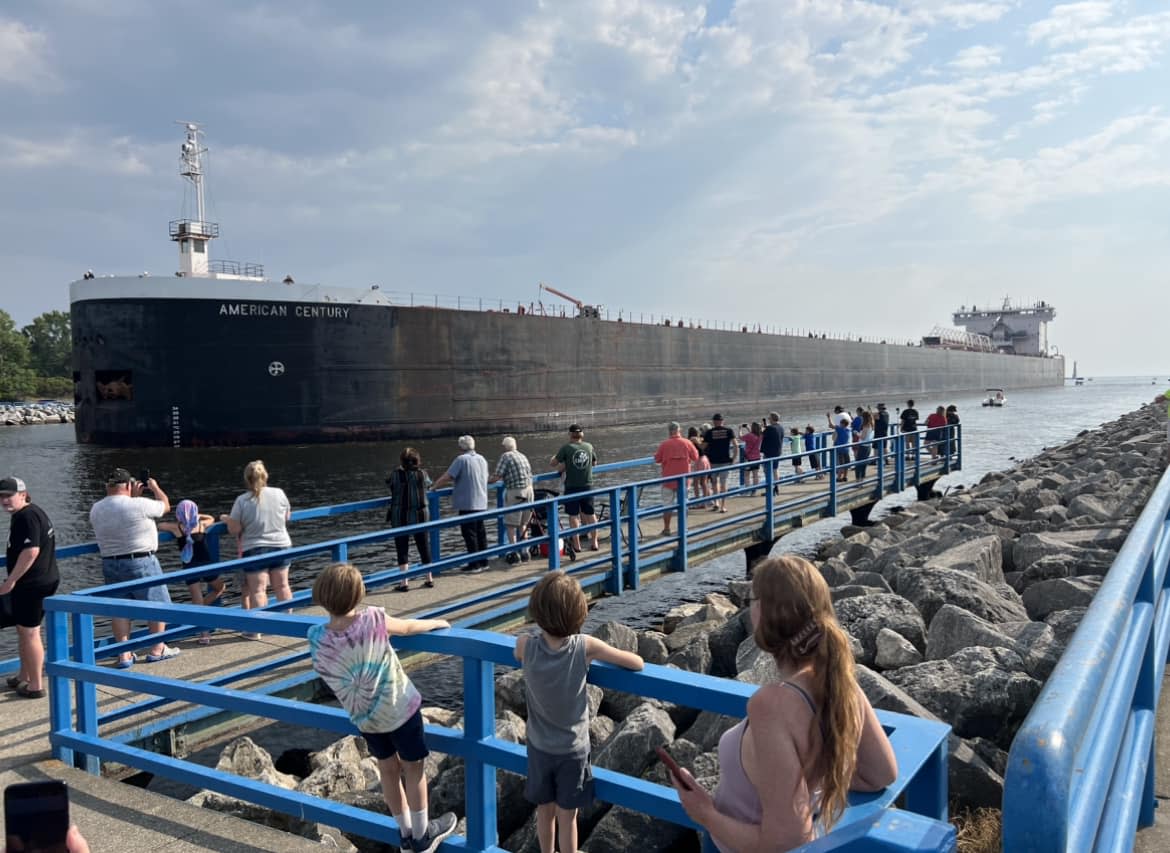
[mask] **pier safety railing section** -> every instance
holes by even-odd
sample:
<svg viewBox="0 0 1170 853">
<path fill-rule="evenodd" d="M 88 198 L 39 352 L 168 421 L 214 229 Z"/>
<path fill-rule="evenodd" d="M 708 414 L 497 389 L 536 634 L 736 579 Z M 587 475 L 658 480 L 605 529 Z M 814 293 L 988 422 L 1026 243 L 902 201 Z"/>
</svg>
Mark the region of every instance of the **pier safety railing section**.
<svg viewBox="0 0 1170 853">
<path fill-rule="evenodd" d="M 1152 825 L 1155 819 L 1154 729 L 1170 639 L 1170 595 L 1166 592 L 1170 557 L 1170 470 L 1163 475 L 1113 563 L 1047 683 L 1013 741 L 1005 780 L 1003 826 L 1004 851 L 1131 851 L 1136 828 Z"/>
<path fill-rule="evenodd" d="M 308 629 L 325 617 L 153 603 L 76 594 L 56 596 L 46 602 L 47 668 L 50 691 L 50 741 L 55 758 L 99 774 L 101 760 L 111 761 L 392 844 L 400 841 L 395 822 L 388 816 L 282 788 L 128 745 L 128 735 L 103 735 L 96 693 L 99 685 L 153 696 L 163 703 L 187 703 L 346 735 L 359 734 L 342 709 L 227 688 L 215 682 L 192 682 L 95 665 L 94 618 L 118 616 L 144 621 L 181 619 L 203 629 L 257 631 L 305 640 Z M 394 640 L 402 651 L 454 656 L 462 660 L 464 715 L 462 728 L 427 725 L 426 738 L 431 749 L 463 759 L 465 772 L 466 837 L 445 842 L 443 850 L 497 851 L 497 770 L 526 774 L 526 747 L 496 737 L 495 667 L 516 667 L 513 637 L 479 631 L 453 629 Z M 954 851 L 955 833 L 947 821 L 947 725 L 902 715 L 878 712 L 897 755 L 899 773 L 895 784 L 881 792 L 853 795 L 840 828 L 808 849 Z M 588 680 L 598 686 L 727 716 L 742 717 L 756 686 L 651 664 L 638 673 L 594 662 Z M 595 770 L 597 799 L 677 824 L 693 827 L 672 789 L 598 766 Z M 896 799 L 904 811 L 891 811 Z"/>
<path fill-rule="evenodd" d="M 451 492 L 450 488 L 430 493 L 432 521 L 407 527 L 387 528 L 293 547 L 267 555 L 225 560 L 209 566 L 164 573 L 161 578 L 125 582 L 82 590 L 78 594 L 108 596 L 160 584 L 180 585 L 217 569 L 221 574 L 319 556 L 343 562 L 359 549 L 382 548 L 394 538 L 425 531 L 430 537 L 434 559 L 427 565 L 414 564 L 404 573 L 395 566 L 365 574 L 366 588 L 375 589 L 427 574 L 453 570 L 469 561 L 464 550 L 443 554 L 441 533 L 478 518 L 497 526 L 497 543 L 476 556 L 489 559 L 534 546 L 546 546 L 550 570 L 564 568 L 584 585 L 616 595 L 640 587 L 643 571 L 687 571 L 694 539 L 742 527 L 747 522 L 760 522 L 760 538 L 773 539 L 777 525 L 789 517 L 836 516 L 841 499 L 851 496 L 878 499 L 962 466 L 961 426 L 949 428 L 933 459 L 922 439 L 910 446 L 904 433 L 857 444 L 873 447 L 870 458 L 846 466 L 857 474 L 859 464 L 866 465 L 866 477 L 846 483 L 836 481 L 840 469 L 834 448 L 822 446 L 823 435 L 817 437 L 822 469 L 795 475 L 789 454 L 774 460 L 745 461 L 729 467 L 740 483 L 728 489 L 728 497 L 760 492 L 765 500 L 759 509 L 713 516 L 703 512 L 704 524 L 688 530 L 688 515 L 711 498 L 691 496 L 690 483 L 711 473 L 706 471 L 600 487 L 588 493 L 611 508 L 607 517 L 593 525 L 584 525 L 572 531 L 585 536 L 593 529 L 609 530 L 608 548 L 599 552 L 584 551 L 572 563 L 564 559 L 557 545 L 569 532 L 560 517 L 561 495 L 522 505 L 504 506 L 502 486 L 496 489 L 497 507 L 480 513 L 440 518 L 441 500 Z M 462 628 L 496 624 L 523 613 L 527 603 L 515 597 L 537 583 L 531 576 L 443 603 L 426 614 L 437 619 L 471 608 L 481 608 L 475 617 L 458 622 Z M 546 535 L 508 544 L 503 533 L 504 516 L 527 508 L 544 513 Z M 387 497 L 293 512 L 293 521 L 331 517 L 386 508 Z M 139 649 L 161 638 L 139 629 L 123 644 L 104 638 L 98 641 L 98 656 L 104 658 Z M 672 536 L 642 535 L 639 522 L 670 510 L 678 513 L 678 523 Z M 825 489 L 782 500 L 773 494 L 773 487 L 808 481 L 819 473 L 827 477 Z M 298 590 L 290 601 L 271 601 L 266 610 L 276 612 L 311 605 L 311 590 Z M 642 495 L 658 496 L 661 484 L 677 480 L 675 505 L 647 504 Z M 596 466 L 599 473 L 627 470 L 655 464 L 650 457 Z M 59 560 L 97 553 L 93 542 L 57 548 Z M 198 632 L 171 619 L 161 639 L 178 641 Z M 215 556 L 226 527 L 220 522 L 208 530 L 209 547 Z M 760 485 L 745 484 L 744 472 L 753 466 L 760 466 Z M 0 674 L 17 671 L 20 662 L 14 658 L 0 662 Z M 538 483 L 557 478 L 556 473 L 537 476 Z"/>
</svg>

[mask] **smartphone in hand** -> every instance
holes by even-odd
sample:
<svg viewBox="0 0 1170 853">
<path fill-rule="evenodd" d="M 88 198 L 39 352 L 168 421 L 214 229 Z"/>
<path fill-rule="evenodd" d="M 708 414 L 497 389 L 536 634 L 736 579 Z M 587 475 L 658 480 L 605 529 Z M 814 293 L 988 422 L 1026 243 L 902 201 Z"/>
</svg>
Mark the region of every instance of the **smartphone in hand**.
<svg viewBox="0 0 1170 853">
<path fill-rule="evenodd" d="M 657 746 L 656 751 L 659 758 L 668 769 L 673 777 L 681 787 L 687 790 L 692 790 L 692 786 L 682 774 L 680 766 L 666 750 L 663 746 Z"/>
<path fill-rule="evenodd" d="M 66 838 L 70 824 L 68 790 L 64 782 L 56 780 L 13 784 L 5 788 L 4 797 L 6 846 L 12 850 L 21 850 L 27 853 L 67 853 Z"/>
</svg>

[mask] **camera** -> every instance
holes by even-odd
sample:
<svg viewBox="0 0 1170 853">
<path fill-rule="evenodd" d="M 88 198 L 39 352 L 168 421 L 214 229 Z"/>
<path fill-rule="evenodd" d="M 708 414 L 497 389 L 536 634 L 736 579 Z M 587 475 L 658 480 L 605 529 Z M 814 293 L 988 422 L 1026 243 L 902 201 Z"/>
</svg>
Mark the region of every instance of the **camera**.
<svg viewBox="0 0 1170 853">
<path fill-rule="evenodd" d="M 148 484 L 151 477 L 151 472 L 149 468 L 145 468 L 140 471 L 139 477 L 139 481 L 145 485 Z"/>
</svg>

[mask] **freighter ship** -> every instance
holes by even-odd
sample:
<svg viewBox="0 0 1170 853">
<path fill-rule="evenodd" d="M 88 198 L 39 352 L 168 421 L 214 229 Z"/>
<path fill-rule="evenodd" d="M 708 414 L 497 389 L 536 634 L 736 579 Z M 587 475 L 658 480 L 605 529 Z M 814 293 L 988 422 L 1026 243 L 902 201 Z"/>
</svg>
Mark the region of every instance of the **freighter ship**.
<svg viewBox="0 0 1170 853">
<path fill-rule="evenodd" d="M 914 346 L 738 330 L 708 329 L 607 318 L 596 307 L 578 303 L 575 316 L 476 304 L 451 306 L 405 301 L 375 287 L 360 289 L 266 279 L 261 266 L 208 258 L 220 226 L 204 217 L 202 131 L 188 123 L 179 173 L 194 185 L 195 216 L 169 222 L 169 236 L 179 247 L 179 269 L 174 277 L 87 275 L 70 286 L 77 441 L 110 446 L 202 446 L 403 439 L 466 433 L 532 432 L 564 427 L 573 421 L 612 425 L 706 418 L 714 408 L 755 414 L 800 403 L 878 400 L 1000 387 L 1012 389 L 1063 384 L 1064 360 L 1048 352 L 1046 327 L 1056 314 L 1050 303 L 982 309 L 962 307 L 953 318 L 968 331 L 937 330 Z"/>
</svg>

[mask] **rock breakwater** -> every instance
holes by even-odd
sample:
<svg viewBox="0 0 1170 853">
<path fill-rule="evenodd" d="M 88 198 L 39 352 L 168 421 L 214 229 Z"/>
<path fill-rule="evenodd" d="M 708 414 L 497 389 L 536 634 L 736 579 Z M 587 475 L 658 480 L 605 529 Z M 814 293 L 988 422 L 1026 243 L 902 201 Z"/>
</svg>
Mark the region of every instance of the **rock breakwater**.
<svg viewBox="0 0 1170 853">
<path fill-rule="evenodd" d="M 43 402 L 18 404 L 6 403 L 0 404 L 0 426 L 11 426 L 72 423 L 74 419 L 74 408 L 72 404 L 60 402 Z"/>
<path fill-rule="evenodd" d="M 1010 743 L 1071 637 L 1166 464 L 1165 426 L 1160 410 L 1150 405 L 1024 462 L 1011 471 L 988 474 L 977 486 L 912 506 L 869 527 L 848 527 L 818 555 L 818 565 L 833 591 L 838 617 L 852 639 L 859 681 L 875 707 L 950 723 L 949 794 L 959 807 L 999 806 Z M 652 751 L 662 744 L 709 789 L 718 782 L 717 743 L 735 719 L 589 685 L 593 764 L 667 785 L 669 779 Z M 638 632 L 612 621 L 595 633 L 615 647 L 639 652 L 647 661 L 757 684 L 778 679 L 774 663 L 752 640 L 746 601 L 750 583 L 733 580 L 726 591 L 670 610 L 660 631 Z M 278 772 L 271 758 L 244 738 L 227 747 L 219 768 L 384 813 L 375 767 L 360 739 L 348 738 L 307 757 L 293 774 Z M 698 851 L 696 834 L 619 807 L 598 803 L 581 815 L 581 851 Z M 532 807 L 522 799 L 523 778 L 500 771 L 498 825 L 502 848 L 520 853 L 538 851 Z M 329 838 L 343 849 L 382 851 L 392 847 L 277 815 L 206 791 L 193 800 L 312 837 Z M 434 753 L 427 761 L 431 813 L 451 810 L 464 817 L 462 760 Z M 525 706 L 521 671 L 510 670 L 497 677 L 497 737 L 517 743 L 525 742 Z M 457 727 L 462 723 L 449 711 L 427 708 L 428 722 Z"/>
</svg>

